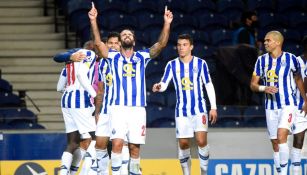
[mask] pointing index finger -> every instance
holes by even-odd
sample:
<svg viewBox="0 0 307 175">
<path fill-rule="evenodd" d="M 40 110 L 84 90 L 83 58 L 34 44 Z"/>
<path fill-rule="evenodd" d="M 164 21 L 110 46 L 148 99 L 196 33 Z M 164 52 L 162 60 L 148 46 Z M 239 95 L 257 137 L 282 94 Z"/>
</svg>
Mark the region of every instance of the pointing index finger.
<svg viewBox="0 0 307 175">
<path fill-rule="evenodd" d="M 165 11 L 166 13 L 168 9 L 166 5 L 165 7 Z"/>
<path fill-rule="evenodd" d="M 95 7 L 94 2 L 91 2 L 92 6 L 93 9 Z"/>
</svg>

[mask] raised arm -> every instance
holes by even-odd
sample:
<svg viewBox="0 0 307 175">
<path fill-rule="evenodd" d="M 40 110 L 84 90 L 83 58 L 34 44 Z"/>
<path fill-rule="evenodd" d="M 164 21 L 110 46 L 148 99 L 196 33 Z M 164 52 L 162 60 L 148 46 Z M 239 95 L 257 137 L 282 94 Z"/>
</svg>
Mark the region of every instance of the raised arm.
<svg viewBox="0 0 307 175">
<path fill-rule="evenodd" d="M 93 34 L 95 47 L 96 47 L 99 53 L 99 57 L 106 58 L 108 57 L 108 49 L 106 45 L 101 41 L 100 34 L 97 22 L 97 17 L 98 13 L 96 7 L 95 9 L 94 3 L 92 3 L 92 7 L 88 14 L 90 21 Z"/>
<path fill-rule="evenodd" d="M 165 8 L 164 19 L 164 23 L 163 28 L 159 37 L 158 42 L 155 43 L 150 49 L 150 57 L 153 58 L 157 57 L 160 53 L 164 47 L 166 47 L 169 38 L 170 30 L 170 25 L 173 19 L 173 15 L 171 11 L 167 9 L 167 5 Z"/>
</svg>

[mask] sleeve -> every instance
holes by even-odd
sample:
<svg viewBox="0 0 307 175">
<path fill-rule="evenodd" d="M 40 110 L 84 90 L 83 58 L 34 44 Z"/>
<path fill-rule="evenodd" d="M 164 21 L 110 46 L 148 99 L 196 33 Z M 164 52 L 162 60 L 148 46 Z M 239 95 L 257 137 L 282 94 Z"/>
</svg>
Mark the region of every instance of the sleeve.
<svg viewBox="0 0 307 175">
<path fill-rule="evenodd" d="M 293 63 L 294 67 L 293 65 L 293 73 L 296 74 L 300 74 L 301 70 L 301 64 L 300 64 L 298 59 L 295 55 L 291 54 L 291 59 Z"/>
<path fill-rule="evenodd" d="M 63 68 L 58 81 L 57 86 L 57 91 L 60 92 L 64 92 L 67 82 L 66 70 L 67 69 Z"/>
<path fill-rule="evenodd" d="M 257 61 L 256 62 L 254 67 L 253 76 L 257 76 L 262 77 L 263 72 L 262 74 L 261 63 L 261 61 L 262 57 L 258 57 Z"/>
<path fill-rule="evenodd" d="M 56 54 L 53 58 L 55 62 L 61 63 L 65 62 L 69 62 L 70 60 L 70 56 L 75 52 L 79 50 L 80 49 L 73 49 L 69 50 L 69 51 Z"/>
<path fill-rule="evenodd" d="M 173 77 L 171 62 L 168 62 L 167 66 L 166 67 L 162 78 L 161 79 L 161 83 L 160 81 L 161 87 L 160 92 L 164 92 L 167 88 L 170 81 Z"/>
<path fill-rule="evenodd" d="M 204 84 L 207 84 L 211 82 L 211 77 L 210 76 L 208 67 L 205 61 L 203 61 L 202 69 L 200 70 L 202 70 L 201 74 L 202 80 Z"/>
<path fill-rule="evenodd" d="M 215 90 L 212 82 L 210 82 L 205 85 L 205 86 L 209 100 L 210 101 L 211 109 L 217 109 L 216 100 Z"/>
<path fill-rule="evenodd" d="M 78 63 L 74 63 L 78 65 L 77 73 L 77 77 L 81 85 L 91 96 L 92 97 L 96 97 L 96 95 L 97 95 L 95 90 L 92 86 L 90 82 L 90 81 L 87 76 L 88 68 L 87 66 L 86 68 L 86 65 L 79 62 Z"/>
</svg>

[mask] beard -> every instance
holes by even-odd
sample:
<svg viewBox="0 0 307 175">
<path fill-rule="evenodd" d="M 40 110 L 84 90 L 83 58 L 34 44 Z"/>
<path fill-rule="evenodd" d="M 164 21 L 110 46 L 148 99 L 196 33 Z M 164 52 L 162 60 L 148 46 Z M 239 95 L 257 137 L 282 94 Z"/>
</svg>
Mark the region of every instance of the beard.
<svg viewBox="0 0 307 175">
<path fill-rule="evenodd" d="M 134 42 L 130 40 L 128 41 L 123 41 L 121 44 L 121 46 L 125 49 L 132 48 L 134 46 Z"/>
</svg>

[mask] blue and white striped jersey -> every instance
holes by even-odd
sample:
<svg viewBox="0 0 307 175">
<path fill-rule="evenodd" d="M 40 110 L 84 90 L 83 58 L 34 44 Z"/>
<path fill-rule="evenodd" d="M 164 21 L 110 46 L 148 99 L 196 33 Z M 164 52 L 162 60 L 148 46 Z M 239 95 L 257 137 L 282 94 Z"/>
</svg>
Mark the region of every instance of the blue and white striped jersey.
<svg viewBox="0 0 307 175">
<path fill-rule="evenodd" d="M 94 106 L 90 99 L 91 95 L 96 97 L 96 93 L 92 86 L 93 79 L 94 75 L 94 65 L 96 58 L 96 56 L 94 52 L 89 50 L 82 49 L 77 52 L 81 51 L 84 52 L 87 56 L 83 61 L 79 62 L 73 62 L 66 64 L 65 70 L 63 72 L 61 76 L 63 76 L 66 74 L 67 81 L 66 88 L 62 96 L 61 105 L 62 108 L 85 108 Z"/>
<path fill-rule="evenodd" d="M 260 76 L 263 81 L 265 86 L 274 86 L 278 88 L 278 92 L 272 95 L 270 94 L 265 94 L 265 109 L 280 109 L 285 106 L 290 106 L 288 105 L 297 106 L 296 97 L 296 85 L 293 76 L 300 71 L 300 66 L 295 55 L 287 52 L 283 52 L 281 56 L 275 59 L 274 59 L 267 53 L 263 55 L 259 56 L 256 62 L 254 71 L 253 76 Z"/>
<path fill-rule="evenodd" d="M 299 56 L 298 58 L 297 56 L 298 64 L 299 62 L 301 73 L 300 71 L 301 75 L 301 76 L 304 82 L 304 78 L 307 77 L 307 71 L 306 67 L 307 65 L 307 61 L 303 59 L 303 58 Z M 297 87 L 297 101 L 298 109 L 300 109 L 301 111 L 304 101 L 301 95 L 300 96 L 300 92 Z"/>
<path fill-rule="evenodd" d="M 147 65 L 151 59 L 149 53 L 149 49 L 144 49 L 146 50 L 141 50 L 136 52 L 129 58 L 125 58 L 121 53 L 116 51 L 110 50 L 107 61 L 111 69 L 113 81 L 113 100 L 111 101 L 111 105 L 130 106 L 146 106 L 146 92 L 145 73 L 145 69 Z"/>
<path fill-rule="evenodd" d="M 173 79 L 174 87 L 175 85 L 177 103 L 176 101 L 175 117 L 183 116 L 186 117 L 186 116 L 197 115 L 206 112 L 206 105 L 204 97 L 203 85 L 211 82 L 211 80 L 207 63 L 203 60 L 197 57 L 193 56 L 192 60 L 188 63 L 183 63 L 178 57 L 173 60 L 169 61 L 166 66 L 164 74 L 161 81 L 167 85 L 168 85 L 171 79 Z"/>
<path fill-rule="evenodd" d="M 108 114 L 108 107 L 110 106 L 112 99 L 113 96 L 112 87 L 113 82 L 112 77 L 112 73 L 110 68 L 106 59 L 102 59 L 100 60 L 99 69 L 99 81 L 103 81 L 104 83 L 104 94 L 102 107 L 101 112 L 104 114 Z"/>
</svg>

